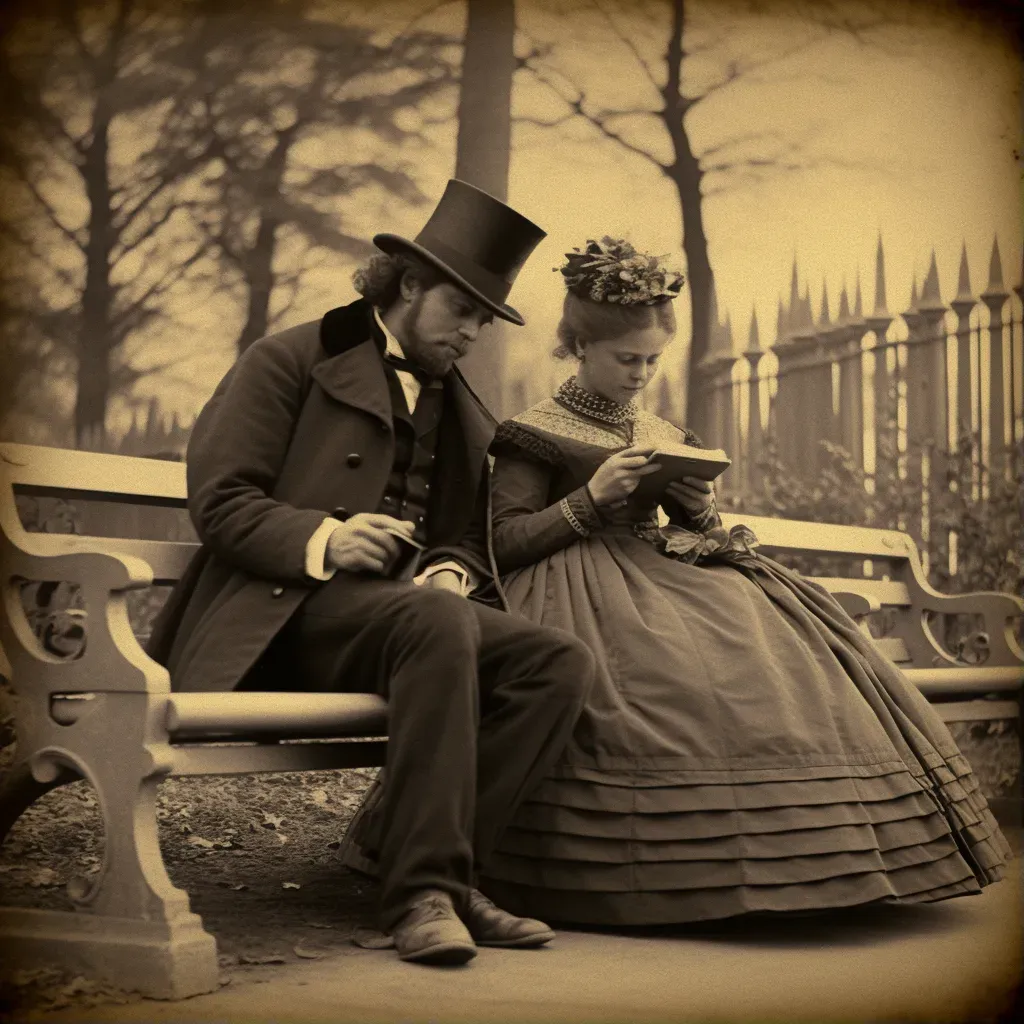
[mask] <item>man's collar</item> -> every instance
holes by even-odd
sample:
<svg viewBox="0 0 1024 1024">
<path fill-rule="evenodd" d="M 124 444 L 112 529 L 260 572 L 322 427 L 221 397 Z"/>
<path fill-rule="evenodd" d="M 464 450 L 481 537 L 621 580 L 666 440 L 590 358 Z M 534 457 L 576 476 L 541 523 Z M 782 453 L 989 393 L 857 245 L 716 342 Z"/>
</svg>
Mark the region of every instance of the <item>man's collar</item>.
<svg viewBox="0 0 1024 1024">
<path fill-rule="evenodd" d="M 404 352 L 399 342 L 385 324 L 378 309 L 374 308 L 373 313 L 374 320 L 383 334 L 386 344 L 386 354 L 400 358 L 405 358 Z"/>
</svg>

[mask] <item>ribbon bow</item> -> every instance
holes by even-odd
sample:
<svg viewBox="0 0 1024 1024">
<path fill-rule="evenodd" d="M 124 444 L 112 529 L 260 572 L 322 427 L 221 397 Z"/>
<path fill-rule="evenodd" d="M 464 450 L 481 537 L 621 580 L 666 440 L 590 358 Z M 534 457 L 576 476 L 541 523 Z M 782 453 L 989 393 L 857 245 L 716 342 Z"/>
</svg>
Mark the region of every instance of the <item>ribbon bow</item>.
<svg viewBox="0 0 1024 1024">
<path fill-rule="evenodd" d="M 659 530 L 663 545 L 662 549 L 666 555 L 691 564 L 701 561 L 720 560 L 742 565 L 757 566 L 757 558 L 753 551 L 758 545 L 757 537 L 750 528 L 742 524 L 738 524 L 728 531 L 721 525 L 706 533 L 699 533 L 671 524 Z"/>
<path fill-rule="evenodd" d="M 384 362 L 396 370 L 400 370 L 411 374 L 423 385 L 429 384 L 436 378 L 423 368 L 417 364 L 403 357 L 385 353 L 384 356 Z"/>
</svg>

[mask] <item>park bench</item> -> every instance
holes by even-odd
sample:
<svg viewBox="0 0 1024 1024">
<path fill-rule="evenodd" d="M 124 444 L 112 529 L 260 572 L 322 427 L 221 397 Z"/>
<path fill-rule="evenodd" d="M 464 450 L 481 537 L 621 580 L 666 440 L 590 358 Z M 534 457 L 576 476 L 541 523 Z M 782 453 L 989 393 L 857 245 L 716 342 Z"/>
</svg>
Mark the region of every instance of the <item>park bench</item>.
<svg viewBox="0 0 1024 1024">
<path fill-rule="evenodd" d="M 186 498 L 185 466 L 180 463 L 3 443 L 0 447 L 0 569 L 4 606 L 0 621 L 0 672 L 12 680 L 16 701 L 17 754 L 0 791 L 0 841 L 30 803 L 52 788 L 85 777 L 95 788 L 105 825 L 105 861 L 92 882 L 72 878 L 67 890 L 75 911 L 0 907 L 0 937 L 5 952 L 29 960 L 77 966 L 153 997 L 180 998 L 218 987 L 216 943 L 190 908 L 188 895 L 171 884 L 160 853 L 155 808 L 159 782 L 172 775 L 213 775 L 381 766 L 386 751 L 386 703 L 374 694 L 172 693 L 167 672 L 147 657 L 130 627 L 127 603 L 131 591 L 179 580 L 198 544 L 193 541 L 144 540 L 129 536 L 101 537 L 25 531 L 14 503 L 15 495 L 183 509 Z M 1024 602 L 1000 592 L 944 596 L 927 585 L 914 541 L 902 532 L 726 514 L 725 526 L 741 521 L 752 527 L 768 554 L 802 553 L 844 559 L 860 568 L 848 577 L 817 577 L 866 628 L 871 615 L 887 614 L 892 630 L 876 641 L 949 721 L 1018 718 L 1024 659 L 1017 632 Z M 66 581 L 79 586 L 86 643 L 69 658 L 46 651 L 22 610 L 23 581 Z M 943 647 L 935 615 L 977 615 L 983 622 L 970 660 Z"/>
</svg>

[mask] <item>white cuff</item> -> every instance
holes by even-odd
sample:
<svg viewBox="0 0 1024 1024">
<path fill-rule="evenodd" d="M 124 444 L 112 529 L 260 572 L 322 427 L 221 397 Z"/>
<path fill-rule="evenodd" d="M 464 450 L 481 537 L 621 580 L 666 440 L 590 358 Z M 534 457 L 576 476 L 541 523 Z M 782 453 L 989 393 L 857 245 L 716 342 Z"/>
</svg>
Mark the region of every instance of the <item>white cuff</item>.
<svg viewBox="0 0 1024 1024">
<path fill-rule="evenodd" d="M 330 537 L 338 526 L 342 525 L 341 521 L 330 517 L 325 519 L 308 541 L 305 550 L 305 569 L 306 575 L 315 580 L 326 581 L 332 578 L 336 570 L 325 568 L 326 549 Z"/>
<path fill-rule="evenodd" d="M 421 585 L 431 576 L 442 571 L 454 571 L 461 579 L 461 595 L 466 596 L 476 587 L 477 583 L 472 573 L 461 564 L 452 560 L 442 562 L 434 563 L 423 570 L 413 581 L 416 585 Z"/>
</svg>

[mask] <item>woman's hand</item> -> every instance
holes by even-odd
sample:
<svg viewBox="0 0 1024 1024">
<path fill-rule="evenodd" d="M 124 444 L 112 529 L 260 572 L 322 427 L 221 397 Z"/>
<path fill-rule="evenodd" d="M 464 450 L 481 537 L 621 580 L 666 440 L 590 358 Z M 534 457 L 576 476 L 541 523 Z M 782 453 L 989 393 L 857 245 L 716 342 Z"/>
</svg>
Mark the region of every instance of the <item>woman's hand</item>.
<svg viewBox="0 0 1024 1024">
<path fill-rule="evenodd" d="M 623 450 L 609 457 L 598 469 L 587 485 L 595 505 L 608 506 L 627 499 L 637 487 L 643 477 L 657 471 L 661 467 L 657 464 L 648 461 L 653 451 L 652 447 L 643 448 L 634 446 Z"/>
<path fill-rule="evenodd" d="M 328 540 L 325 558 L 326 567 L 354 572 L 365 571 L 382 573 L 398 554 L 398 542 L 393 534 L 399 533 L 411 537 L 414 529 L 413 523 L 378 513 L 358 513 L 336 527 Z"/>
<path fill-rule="evenodd" d="M 665 493 L 676 501 L 692 516 L 699 516 L 709 508 L 714 500 L 714 491 L 712 483 L 696 477 L 685 477 L 668 485 Z"/>
</svg>

